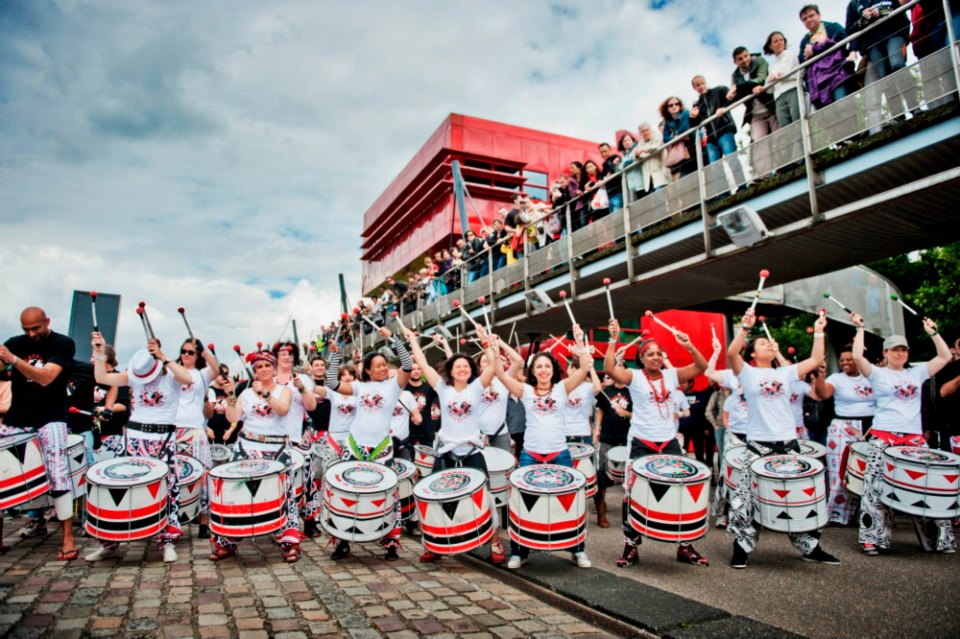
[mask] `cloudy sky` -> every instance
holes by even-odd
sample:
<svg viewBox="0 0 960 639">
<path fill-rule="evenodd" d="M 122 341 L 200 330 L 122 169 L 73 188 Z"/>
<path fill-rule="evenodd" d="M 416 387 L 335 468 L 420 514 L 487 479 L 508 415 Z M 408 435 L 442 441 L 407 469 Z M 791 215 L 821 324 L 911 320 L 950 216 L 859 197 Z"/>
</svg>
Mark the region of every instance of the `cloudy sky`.
<svg viewBox="0 0 960 639">
<path fill-rule="evenodd" d="M 54 329 L 66 332 L 72 291 L 90 289 L 123 295 L 118 348 L 126 356 L 143 341 L 134 309 L 138 299 L 148 301 L 157 333 L 169 343 L 186 336 L 176 309 L 184 305 L 199 337 L 225 344 L 275 340 L 295 315 L 303 341 L 315 327 L 338 316 L 337 272 L 344 272 L 352 299 L 359 290 L 361 216 L 448 113 L 457 112 L 595 140 L 611 139 L 613 131 L 657 119 L 656 107 L 669 93 L 690 99 L 689 77 L 702 72 L 712 84 L 729 82 L 731 49 L 742 44 L 758 52 L 770 30 L 783 30 L 794 49 L 804 31 L 796 15 L 801 4 L 759 0 L 651 0 L 643 2 L 443 1 L 359 2 L 182 0 L 0 0 L 0 338 L 19 333 L 19 309 L 41 304 L 52 317 Z M 821 0 L 824 18 L 843 22 L 844 0 Z"/>
</svg>

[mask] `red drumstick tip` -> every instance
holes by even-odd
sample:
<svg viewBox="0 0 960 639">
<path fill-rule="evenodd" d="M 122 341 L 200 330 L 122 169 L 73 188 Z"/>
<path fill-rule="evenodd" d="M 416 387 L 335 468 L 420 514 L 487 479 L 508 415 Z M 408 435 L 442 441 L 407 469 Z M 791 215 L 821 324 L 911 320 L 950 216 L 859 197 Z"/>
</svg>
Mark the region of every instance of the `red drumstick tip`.
<svg viewBox="0 0 960 639">
<path fill-rule="evenodd" d="M 650 330 L 646 329 L 645 329 L 641 332 L 641 336 L 644 337 L 645 337 L 651 334 Z"/>
<path fill-rule="evenodd" d="M 652 318 L 654 315 L 654 313 L 650 310 L 646 310 L 644 314 L 646 317 Z"/>
<path fill-rule="evenodd" d="M 559 296 L 561 299 L 565 299 L 567 295 L 567 293 L 564 289 L 559 292 Z"/>
<path fill-rule="evenodd" d="M 603 281 L 602 281 L 605 286 L 607 286 L 611 283 L 611 279 L 609 278 L 604 278 Z"/>
<path fill-rule="evenodd" d="M 762 322 L 765 322 L 765 316 L 759 316 L 757 319 Z"/>
<path fill-rule="evenodd" d="M 258 349 L 261 349 L 263 344 L 262 341 L 257 341 L 256 344 Z"/>
<path fill-rule="evenodd" d="M 391 312 L 391 316 L 394 317 L 396 317 L 400 314 L 396 311 L 392 311 L 394 312 Z"/>
<path fill-rule="evenodd" d="M 353 314 L 358 314 L 360 312 L 358 308 L 356 308 L 356 307 L 352 309 Z"/>
<path fill-rule="evenodd" d="M 460 305 L 460 301 L 458 300 L 453 300 L 452 304 L 453 304 L 454 307 L 459 307 Z"/>
<path fill-rule="evenodd" d="M 98 294 L 97 291 L 90 291 L 89 294 L 91 298 L 96 299 Z"/>
<path fill-rule="evenodd" d="M 461 338 L 459 342 L 461 346 L 462 345 L 466 345 L 467 344 L 467 340 L 465 338 Z"/>
<path fill-rule="evenodd" d="M 812 334 L 814 331 L 813 327 L 808 327 L 806 330 L 806 331 L 808 334 Z"/>
<path fill-rule="evenodd" d="M 141 309 L 145 308 L 146 304 L 144 301 L 140 301 L 138 305 Z"/>
<path fill-rule="evenodd" d="M 766 269 L 764 269 L 759 272 L 760 277 L 765 279 L 769 277 L 770 272 Z"/>
<path fill-rule="evenodd" d="M 138 315 L 143 315 L 144 311 L 145 310 L 141 307 L 137 307 L 136 311 Z"/>
<path fill-rule="evenodd" d="M 232 349 L 238 353 L 241 353 L 241 347 L 238 345 L 234 345 Z"/>
<path fill-rule="evenodd" d="M 76 407 L 72 406 L 68 408 L 68 412 L 72 414 L 79 414 L 81 411 Z"/>
<path fill-rule="evenodd" d="M 185 308 L 183 307 L 178 307 L 178 313 L 183 314 L 185 314 Z"/>
<path fill-rule="evenodd" d="M 349 315 L 346 313 L 342 313 L 341 316 L 342 319 L 344 320 L 348 319 Z"/>
<path fill-rule="evenodd" d="M 478 301 L 482 304 L 484 304 L 486 300 L 485 301 L 485 296 L 480 296 L 478 299 Z"/>
<path fill-rule="evenodd" d="M 792 355 L 796 353 L 796 351 L 795 347 L 791 346 L 789 346 L 787 350 L 788 355 Z"/>
<path fill-rule="evenodd" d="M 826 315 L 827 313 L 827 312 L 826 308 L 823 308 L 819 309 L 818 313 L 822 315 Z"/>
<path fill-rule="evenodd" d="M 208 343 L 207 346 L 208 350 L 212 351 L 211 352 L 215 351 L 215 348 L 213 343 Z"/>
</svg>

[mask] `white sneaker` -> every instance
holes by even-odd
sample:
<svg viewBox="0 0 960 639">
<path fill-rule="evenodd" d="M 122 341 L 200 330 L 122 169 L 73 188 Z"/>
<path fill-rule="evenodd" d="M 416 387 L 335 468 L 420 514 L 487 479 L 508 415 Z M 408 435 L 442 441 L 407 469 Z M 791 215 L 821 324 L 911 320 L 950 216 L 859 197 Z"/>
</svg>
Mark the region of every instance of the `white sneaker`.
<svg viewBox="0 0 960 639">
<path fill-rule="evenodd" d="M 118 557 L 122 555 L 121 547 L 117 546 L 106 546 L 98 545 L 96 549 L 84 556 L 85 561 L 94 562 L 109 558 Z"/>
<path fill-rule="evenodd" d="M 173 544 L 169 544 L 163 548 L 163 562 L 168 563 L 173 563 L 177 561 L 178 557 L 177 553 Z"/>
<path fill-rule="evenodd" d="M 515 555 L 511 555 L 507 563 L 507 568 L 513 570 L 519 569 L 526 561 L 519 556 Z"/>
<path fill-rule="evenodd" d="M 581 552 L 574 553 L 574 558 L 578 567 L 581 568 L 592 568 L 592 563 L 585 552 L 581 551 Z"/>
</svg>

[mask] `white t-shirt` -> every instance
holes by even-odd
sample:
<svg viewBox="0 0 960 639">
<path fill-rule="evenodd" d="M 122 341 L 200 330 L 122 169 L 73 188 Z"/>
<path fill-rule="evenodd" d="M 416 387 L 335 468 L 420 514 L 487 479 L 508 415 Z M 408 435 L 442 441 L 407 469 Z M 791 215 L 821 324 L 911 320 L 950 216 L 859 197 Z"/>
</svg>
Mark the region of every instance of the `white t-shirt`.
<svg viewBox="0 0 960 639">
<path fill-rule="evenodd" d="M 482 432 L 487 435 L 494 435 L 505 421 L 509 396 L 508 391 L 499 379 L 494 378 L 489 385 L 483 391 L 480 412 L 480 427 Z M 501 433 L 506 433 L 505 427 Z"/>
<path fill-rule="evenodd" d="M 749 408 L 738 387 L 724 400 L 723 411 L 728 413 L 728 422 L 727 429 L 734 434 L 743 435 L 747 434 L 746 433 Z"/>
<path fill-rule="evenodd" d="M 246 388 L 237 399 L 242 404 L 243 416 L 243 430 L 253 434 L 275 436 L 283 436 L 288 435 L 285 428 L 286 418 L 275 413 L 270 405 L 251 388 Z M 285 387 L 275 384 L 269 395 L 279 399 Z"/>
<path fill-rule="evenodd" d="M 389 436 L 393 410 L 401 393 L 401 389 L 395 378 L 376 382 L 352 382 L 353 393 L 356 397 L 356 416 L 351 426 L 350 432 L 358 446 L 373 447 L 378 445 Z"/>
<path fill-rule="evenodd" d="M 287 436 L 293 441 L 299 442 L 303 435 L 303 424 L 306 412 L 304 407 L 302 395 L 294 383 L 292 378 L 284 386 L 290 390 L 292 398 L 289 412 L 285 415 Z M 300 373 L 296 374 L 304 385 L 305 392 L 311 393 L 315 385 L 314 381 L 308 376 Z"/>
<path fill-rule="evenodd" d="M 409 438 L 410 430 L 410 413 L 407 409 L 411 411 L 417 410 L 417 404 L 416 400 L 411 392 L 404 390 L 401 393 L 397 403 L 394 408 L 391 415 L 391 433 L 393 437 L 402 440 Z M 405 410 L 404 406 L 408 407 Z"/>
<path fill-rule="evenodd" d="M 632 379 L 628 387 L 633 405 L 631 421 L 628 437 L 630 442 L 635 438 L 653 442 L 663 442 L 674 438 L 677 432 L 677 423 L 674 418 L 675 402 L 675 395 L 683 396 L 678 389 L 679 385 L 677 369 L 662 369 L 662 377 L 649 382 L 643 370 L 633 370 Z M 661 401 L 657 402 L 657 396 Z"/>
<path fill-rule="evenodd" d="M 790 390 L 791 391 L 789 399 L 793 418 L 796 425 L 800 426 L 804 424 L 803 405 L 803 399 L 810 390 L 811 386 L 804 380 L 798 379 L 791 383 Z"/>
<path fill-rule="evenodd" d="M 345 396 L 335 391 L 327 389 L 327 398 L 331 404 L 329 428 L 328 432 L 330 436 L 339 441 L 343 439 L 347 436 L 356 415 L 356 395 Z"/>
<path fill-rule="evenodd" d="M 744 397 L 749 407 L 747 418 L 747 439 L 751 441 L 788 441 L 797 439 L 797 430 L 790 404 L 790 389 L 793 382 L 799 379 L 797 364 L 779 368 L 757 368 L 745 363 L 739 375 Z"/>
<path fill-rule="evenodd" d="M 874 366 L 868 378 L 872 386 L 876 399 L 876 410 L 873 428 L 885 431 L 908 434 L 922 434 L 921 408 L 922 386 L 929 377 L 926 364 L 919 364 L 901 371 Z"/>
<path fill-rule="evenodd" d="M 674 400 L 675 409 L 676 413 L 675 417 L 679 418 L 681 412 L 689 411 L 691 407 L 689 398 L 678 388 L 675 392 L 672 393 Z"/>
<path fill-rule="evenodd" d="M 175 425 L 185 428 L 203 428 L 207 422 L 203 412 L 204 407 L 207 400 L 207 393 L 210 381 L 205 370 L 187 369 L 194 381 L 188 385 L 181 385 L 181 392 Z"/>
<path fill-rule="evenodd" d="M 171 372 L 165 370 L 156 379 L 145 385 L 138 382 L 132 374 L 128 374 L 128 384 L 131 389 L 131 410 L 130 421 L 146 424 L 175 424 L 178 412 L 181 392 L 181 384 L 175 380 Z"/>
<path fill-rule="evenodd" d="M 567 449 L 563 412 L 563 408 L 567 399 L 567 394 L 563 382 L 552 385 L 550 395 L 538 396 L 533 386 L 525 384 L 523 394 L 521 398 L 525 411 L 526 419 L 526 429 L 524 437 L 524 449 L 539 454 L 549 454 Z"/>
<path fill-rule="evenodd" d="M 859 373 L 854 377 L 842 372 L 832 374 L 824 381 L 834 387 L 834 394 L 835 414 L 839 417 L 864 417 L 873 416 L 876 411 L 876 402 L 873 390 L 868 380 Z"/>
<path fill-rule="evenodd" d="M 440 450 L 451 450 L 457 455 L 465 455 L 475 445 L 467 442 L 481 443 L 481 417 L 484 389 L 479 378 L 475 378 L 460 392 L 440 379 L 434 388 L 438 396 L 441 417 L 438 435 L 440 439 Z"/>
<path fill-rule="evenodd" d="M 591 420 L 596 402 L 596 398 L 592 382 L 584 382 L 568 394 L 563 411 L 566 436 L 587 436 L 592 435 Z"/>
</svg>

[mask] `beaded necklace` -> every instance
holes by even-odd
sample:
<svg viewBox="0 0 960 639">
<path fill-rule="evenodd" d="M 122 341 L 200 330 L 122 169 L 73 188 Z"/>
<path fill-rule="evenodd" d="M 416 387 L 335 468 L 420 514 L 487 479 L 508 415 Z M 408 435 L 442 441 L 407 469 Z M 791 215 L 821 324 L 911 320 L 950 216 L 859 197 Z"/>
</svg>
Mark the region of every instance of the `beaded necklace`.
<svg viewBox="0 0 960 639">
<path fill-rule="evenodd" d="M 660 416 L 665 419 L 670 416 L 670 406 L 668 400 L 669 393 L 666 388 L 665 380 L 662 374 L 659 380 L 660 384 L 659 392 L 645 369 L 643 369 L 643 373 L 646 380 L 651 389 Z"/>
</svg>

